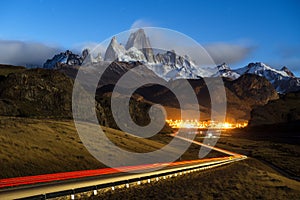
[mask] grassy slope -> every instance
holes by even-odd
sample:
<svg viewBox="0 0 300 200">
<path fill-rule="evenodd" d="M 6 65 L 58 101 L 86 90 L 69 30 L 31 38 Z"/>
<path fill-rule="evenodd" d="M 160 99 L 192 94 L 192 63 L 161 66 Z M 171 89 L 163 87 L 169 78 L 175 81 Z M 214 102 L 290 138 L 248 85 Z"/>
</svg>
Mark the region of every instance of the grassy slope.
<svg viewBox="0 0 300 200">
<path fill-rule="evenodd" d="M 0 178 L 59 172 L 89 169 L 100 168 L 105 166 L 92 157 L 83 145 L 77 133 L 74 125 L 71 120 L 60 121 L 22 118 L 0 117 L 0 174 Z M 112 141 L 128 151 L 146 152 L 153 151 L 164 146 L 161 143 L 144 139 L 133 138 L 129 135 L 113 129 L 104 128 L 107 135 Z"/>
<path fill-rule="evenodd" d="M 0 117 L 0 162 L 1 178 L 19 176 L 47 173 L 104 167 L 105 166 L 92 157 L 82 144 L 76 132 L 73 122 L 69 120 L 62 121 L 20 118 Z M 101 198 L 106 199 L 197 199 L 234 199 L 243 198 L 253 199 L 257 198 L 270 199 L 300 199 L 299 182 L 284 177 L 265 164 L 251 158 L 231 165 L 203 172 L 199 172 L 181 177 L 173 178 L 169 180 L 156 183 L 151 183 L 151 187 L 144 185 L 127 189 L 119 189 L 114 192 L 110 191 L 100 194 Z M 297 156 L 299 152 L 299 146 L 295 145 L 283 144 L 249 139 L 250 138 L 230 137 L 221 138 L 218 143 L 220 147 L 252 156 L 259 155 L 264 159 L 271 162 L 293 173 L 298 174 L 299 160 Z M 127 150 L 138 152 L 147 152 L 155 150 L 161 147 L 169 142 L 171 138 L 161 134 L 154 136 L 151 141 L 147 139 L 140 139 L 134 138 L 128 134 L 113 129 L 103 128 L 110 140 Z M 197 159 L 197 154 L 200 148 L 194 144 L 189 149 L 182 157 L 184 159 Z M 209 157 L 221 155 L 212 152 Z"/>
<path fill-rule="evenodd" d="M 151 183 L 151 187 L 148 185 L 136 186 L 129 189 L 119 189 L 113 192 L 109 189 L 100 193 L 100 199 L 300 199 L 300 182 L 287 178 L 279 173 L 270 166 L 270 163 L 298 177 L 299 175 L 300 158 L 299 160 L 300 149 L 299 145 L 275 141 L 269 138 L 247 137 L 236 132 L 229 137 L 224 137 L 220 138 L 217 144 L 219 147 L 251 156 L 249 159 L 222 167 L 202 172 L 198 172 L 181 177 L 174 178 L 164 181 Z M 268 164 L 261 162 L 261 160 L 268 161 Z M 99 197 L 89 197 L 92 199 L 98 199 Z M 197 138 L 201 141 L 203 139 Z"/>
<path fill-rule="evenodd" d="M 249 139 L 245 138 L 231 137 L 226 137 L 219 140 L 217 146 L 223 148 L 230 149 L 235 152 L 239 152 L 244 154 L 272 164 L 277 167 L 282 169 L 287 172 L 291 174 L 291 175 L 300 176 L 300 158 L 299 160 L 300 152 L 300 146 L 298 145 L 288 144 L 276 142 Z"/>
<path fill-rule="evenodd" d="M 20 66 L 16 66 L 8 65 L 0 64 L 0 75 L 6 76 L 11 73 L 19 72 L 27 70 L 25 69 L 27 68 Z"/>
<path fill-rule="evenodd" d="M 101 168 L 106 166 L 98 161 L 90 154 L 82 143 L 78 135 L 72 120 L 61 120 L 37 119 L 10 117 L 0 117 L 0 178 L 12 177 L 69 171 Z M 169 142 L 172 138 L 166 135 L 160 134 L 150 139 L 137 138 L 120 131 L 106 127 L 102 127 L 109 139 L 119 147 L 128 151 L 135 152 L 150 152 L 161 148 Z M 189 149 L 181 157 L 182 160 L 198 159 L 199 146 L 195 145 L 191 145 Z M 111 155 L 111 150 L 106 143 L 102 143 L 103 147 L 102 151 L 105 151 L 106 155 Z M 214 157 L 223 155 L 217 152 L 212 152 L 206 157 Z M 170 149 L 162 155 L 167 155 L 175 150 Z M 117 160 L 130 159 L 130 157 L 126 158 L 123 157 Z M 87 124 L 86 128 L 89 129 L 92 124 Z M 95 139 L 91 136 L 91 142 Z"/>
</svg>

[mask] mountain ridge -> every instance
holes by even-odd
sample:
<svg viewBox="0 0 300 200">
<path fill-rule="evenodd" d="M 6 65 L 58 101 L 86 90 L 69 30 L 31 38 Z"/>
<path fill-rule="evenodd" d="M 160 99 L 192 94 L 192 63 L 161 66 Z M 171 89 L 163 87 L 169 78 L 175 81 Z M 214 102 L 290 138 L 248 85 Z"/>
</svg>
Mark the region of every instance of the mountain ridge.
<svg viewBox="0 0 300 200">
<path fill-rule="evenodd" d="M 210 68 L 196 65 L 188 55 L 179 55 L 173 50 L 159 51 L 155 53 L 155 49 L 152 49 L 150 41 L 143 29 L 139 29 L 136 31 L 131 33 L 125 46 L 119 44 L 115 36 L 112 38 L 104 54 L 104 61 L 129 62 L 140 62 L 153 72 L 158 76 L 168 81 L 170 80 L 183 79 L 197 79 L 205 77 L 225 77 L 234 80 L 245 74 L 255 74 L 266 78 L 271 83 L 278 93 L 283 94 L 300 90 L 300 78 L 297 77 L 285 66 L 278 70 L 261 62 L 251 63 L 243 67 L 236 69 L 232 69 L 225 63 L 219 65 L 214 68 Z M 69 51 L 56 55 L 44 64 L 44 68 L 52 68 L 75 67 L 84 64 L 83 60 L 88 58 L 88 62 L 99 62 L 103 60 L 99 54 L 96 58 L 89 54 L 89 50 L 84 50 L 81 57 Z"/>
</svg>

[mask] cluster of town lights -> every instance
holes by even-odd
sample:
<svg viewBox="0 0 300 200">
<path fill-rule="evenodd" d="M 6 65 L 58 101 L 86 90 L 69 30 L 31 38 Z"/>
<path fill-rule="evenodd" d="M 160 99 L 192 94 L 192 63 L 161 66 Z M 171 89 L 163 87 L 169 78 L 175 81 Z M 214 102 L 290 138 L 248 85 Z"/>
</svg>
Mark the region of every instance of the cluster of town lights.
<svg viewBox="0 0 300 200">
<path fill-rule="evenodd" d="M 170 127 L 177 129 L 180 128 L 189 128 L 208 129 L 206 128 L 215 129 L 226 129 L 243 128 L 247 126 L 249 122 L 245 121 L 233 123 L 225 122 L 220 122 L 209 120 L 204 121 L 192 120 L 176 120 L 168 119 L 166 121 Z"/>
</svg>

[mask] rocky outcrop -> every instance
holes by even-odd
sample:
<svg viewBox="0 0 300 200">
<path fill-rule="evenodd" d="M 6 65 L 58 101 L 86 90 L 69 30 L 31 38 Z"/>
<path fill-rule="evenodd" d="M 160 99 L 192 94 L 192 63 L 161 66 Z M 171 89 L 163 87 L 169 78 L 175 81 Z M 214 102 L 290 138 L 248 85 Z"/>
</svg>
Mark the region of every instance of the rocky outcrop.
<svg viewBox="0 0 300 200">
<path fill-rule="evenodd" d="M 278 98 L 278 94 L 269 81 L 262 77 L 255 75 L 247 74 L 242 76 L 236 80 L 232 81 L 231 79 L 224 79 L 224 84 L 226 93 L 227 105 L 227 118 L 233 120 L 250 120 L 250 113 L 253 108 L 258 105 L 263 105 L 270 101 Z M 179 108 L 178 102 L 174 94 L 170 90 L 165 87 L 157 85 L 153 85 L 149 86 L 146 86 L 137 90 L 137 93 L 145 98 L 145 99 L 154 103 L 159 103 L 166 106 L 175 108 Z M 202 113 L 202 119 L 209 118 L 210 116 L 211 101 L 209 92 L 205 82 L 204 79 L 199 79 L 189 80 L 189 81 L 195 92 L 197 96 L 200 107 L 200 111 L 204 112 Z M 180 87 L 182 80 L 175 80 L 168 83 L 169 87 Z M 213 83 L 214 79 L 215 78 L 205 79 L 205 80 Z M 188 97 L 186 97 L 188 102 Z"/>
<path fill-rule="evenodd" d="M 32 69 L 21 72 L 10 74 L 1 81 L 0 86 L 0 101 L 2 105 L 0 108 L 0 115 L 19 116 L 30 116 L 57 117 L 70 118 L 71 116 L 70 110 L 71 110 L 72 89 L 73 81 L 60 72 L 51 70 L 41 69 Z"/>
<path fill-rule="evenodd" d="M 215 77 L 219 76 L 229 78 L 233 80 L 234 80 L 245 74 L 254 74 L 265 78 L 271 83 L 278 93 L 284 94 L 289 92 L 296 91 L 300 90 L 300 79 L 296 77 L 295 76 L 287 67 L 284 67 L 279 70 L 273 68 L 261 62 L 258 62 L 254 63 L 249 63 L 247 66 L 233 70 L 224 63 L 221 65 L 217 66 L 218 72 L 212 76 Z"/>
<path fill-rule="evenodd" d="M 2 76 L 0 80 L 0 115 L 9 116 L 33 117 L 40 118 L 72 118 L 72 102 L 73 80 L 64 74 L 57 70 L 43 69 L 30 69 L 19 72 L 12 73 L 7 76 Z M 100 124 L 114 128 L 118 128 L 115 123 L 110 110 L 110 100 L 111 92 L 99 92 L 96 98 L 96 108 L 98 119 Z M 142 125 L 149 123 L 149 118 L 147 114 L 151 104 L 142 101 L 142 98 L 133 98 L 130 103 L 130 112 L 134 121 Z M 163 131 L 170 131 L 171 129 L 167 125 Z M 88 119 L 88 116 L 83 116 L 83 119 Z M 82 92 L 86 92 L 84 89 Z"/>
<path fill-rule="evenodd" d="M 263 77 L 251 74 L 246 74 L 233 81 L 225 80 L 226 93 L 227 97 L 227 115 L 234 119 L 239 119 L 238 116 L 242 119 L 249 120 L 251 111 L 253 108 L 259 105 L 264 105 L 270 101 L 280 98 L 277 92 L 269 81 Z"/>
<path fill-rule="evenodd" d="M 131 33 L 125 47 L 127 50 L 133 47 L 134 47 L 137 49 L 142 51 L 146 58 L 148 62 L 153 63 L 155 62 L 154 57 L 153 49 L 152 48 L 148 37 L 146 37 L 146 35 L 143 29 L 139 29 L 135 32 Z"/>
<path fill-rule="evenodd" d="M 225 63 L 222 64 L 217 66 L 218 71 L 213 76 L 213 77 L 217 77 L 219 76 L 232 79 L 233 80 L 234 80 L 240 77 L 241 75 L 232 70 L 232 69 Z"/>
<path fill-rule="evenodd" d="M 239 78 L 233 81 L 226 81 L 225 84 L 226 88 L 227 88 L 231 91 L 240 99 L 247 102 L 251 105 L 263 105 L 267 103 L 267 102 L 271 100 L 277 99 L 280 97 L 279 96 L 276 91 L 268 80 L 263 77 L 251 74 L 246 74 L 244 75 L 243 75 Z"/>
<path fill-rule="evenodd" d="M 59 69 L 65 67 L 73 67 L 82 65 L 83 61 L 88 58 L 91 59 L 90 54 L 89 56 L 89 51 L 88 49 L 84 49 L 81 56 L 78 55 L 73 53 L 69 50 L 66 51 L 56 55 L 51 59 L 49 59 L 44 63 L 43 68 L 50 69 Z M 92 59 L 91 62 L 93 61 Z"/>
<path fill-rule="evenodd" d="M 280 71 L 284 71 L 287 75 L 293 78 L 295 78 L 295 75 L 285 66 L 281 68 Z"/>
<path fill-rule="evenodd" d="M 294 76 L 294 75 L 287 67 L 283 67 L 281 70 L 277 70 L 263 63 L 259 62 L 255 63 L 250 63 L 246 66 L 233 71 L 241 75 L 246 74 L 255 74 L 261 76 L 265 78 L 271 83 L 278 93 L 282 93 L 282 94 L 286 93 L 300 90 L 300 79 Z"/>
<path fill-rule="evenodd" d="M 113 37 L 109 45 L 106 50 L 104 58 L 105 61 L 115 61 L 118 57 L 119 56 L 124 55 L 125 53 L 125 49 L 122 45 L 118 44 L 116 37 Z"/>
<path fill-rule="evenodd" d="M 290 123 L 296 122 L 300 120 L 300 91 L 296 92 L 288 93 L 280 97 L 280 99 L 274 100 L 269 102 L 265 105 L 254 108 L 251 113 L 251 118 L 249 122 L 249 126 L 255 126 L 269 124 Z"/>
</svg>

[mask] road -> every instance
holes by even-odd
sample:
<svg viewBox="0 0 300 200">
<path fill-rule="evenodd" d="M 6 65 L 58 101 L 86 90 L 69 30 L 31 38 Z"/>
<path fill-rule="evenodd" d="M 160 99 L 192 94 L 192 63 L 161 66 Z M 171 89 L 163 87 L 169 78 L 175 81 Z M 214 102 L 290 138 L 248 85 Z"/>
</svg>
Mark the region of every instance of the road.
<svg viewBox="0 0 300 200">
<path fill-rule="evenodd" d="M 171 136 L 181 139 L 185 141 L 187 141 L 195 144 L 201 146 L 212 149 L 213 150 L 226 154 L 232 156 L 242 156 L 242 155 L 232 152 L 231 152 L 227 150 L 221 149 L 217 147 L 208 145 L 197 141 L 193 140 L 180 136 L 177 135 L 177 133 L 173 133 L 175 134 L 171 134 Z M 245 156 L 244 156 L 245 158 L 247 157 Z"/>
<path fill-rule="evenodd" d="M 62 191 L 72 190 L 77 188 L 81 188 L 105 185 L 106 184 L 110 184 L 123 182 L 132 183 L 133 181 L 146 179 L 150 177 L 159 177 L 165 175 L 175 174 L 181 172 L 193 170 L 202 170 L 238 161 L 247 158 L 245 156 L 214 147 L 195 141 L 193 141 L 183 137 L 172 135 L 175 137 L 221 152 L 230 155 L 224 157 L 200 159 L 199 160 L 183 161 L 168 163 L 157 163 L 134 166 L 130 166 L 115 168 L 106 168 L 94 170 L 90 170 L 70 172 L 22 177 L 3 179 L 0 180 L 0 199 L 13 199 L 29 197 L 38 195 L 49 194 Z M 145 169 L 153 169 L 154 171 L 142 173 L 125 173 L 120 171 L 124 171 L 133 172 Z M 155 171 L 157 167 L 158 171 Z"/>
</svg>

